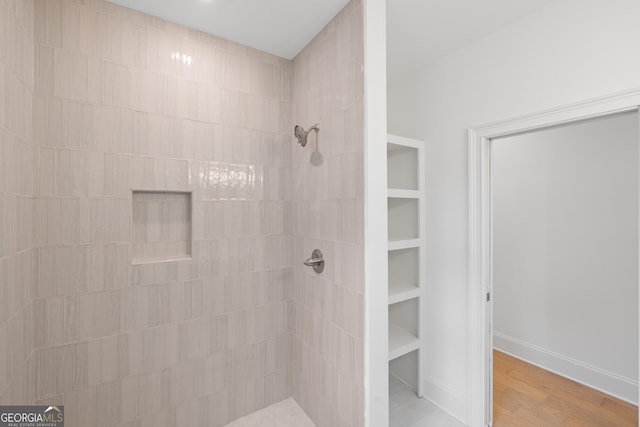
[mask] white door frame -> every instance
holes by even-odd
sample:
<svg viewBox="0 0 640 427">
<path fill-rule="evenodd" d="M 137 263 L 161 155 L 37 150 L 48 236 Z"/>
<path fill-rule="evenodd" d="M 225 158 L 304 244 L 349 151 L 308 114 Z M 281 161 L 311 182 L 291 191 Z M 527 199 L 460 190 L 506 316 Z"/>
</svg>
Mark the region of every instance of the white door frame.
<svg viewBox="0 0 640 427">
<path fill-rule="evenodd" d="M 492 259 L 491 164 L 492 148 L 491 139 L 552 126 L 629 111 L 637 110 L 640 105 L 640 88 L 623 92 L 525 116 L 472 128 L 468 131 L 469 155 L 469 242 L 468 323 L 469 330 L 468 353 L 468 421 L 470 427 L 483 427 L 491 425 L 492 407 L 491 394 L 492 378 L 490 353 L 492 349 L 491 316 L 491 303 L 486 300 L 492 291 Z"/>
</svg>

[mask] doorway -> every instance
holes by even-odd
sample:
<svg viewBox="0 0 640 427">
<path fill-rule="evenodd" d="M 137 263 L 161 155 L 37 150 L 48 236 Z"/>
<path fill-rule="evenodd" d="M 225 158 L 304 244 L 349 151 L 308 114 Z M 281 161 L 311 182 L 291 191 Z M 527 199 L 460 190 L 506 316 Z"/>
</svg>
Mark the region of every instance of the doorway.
<svg viewBox="0 0 640 427">
<path fill-rule="evenodd" d="M 633 111 L 492 139 L 491 167 L 493 267 L 492 295 L 493 381 L 493 423 L 494 427 L 538 425 L 637 426 L 637 414 L 638 339 L 638 113 Z"/>
<path fill-rule="evenodd" d="M 469 130 L 469 219 L 469 336 L 468 368 L 469 376 L 468 415 L 470 427 L 484 427 L 492 424 L 492 353 L 493 349 L 492 318 L 493 267 L 492 192 L 491 170 L 492 158 L 492 141 L 499 138 L 596 118 L 608 116 L 619 113 L 637 111 L 640 103 L 640 90 L 634 90 L 566 106 L 552 110 L 481 126 Z"/>
</svg>

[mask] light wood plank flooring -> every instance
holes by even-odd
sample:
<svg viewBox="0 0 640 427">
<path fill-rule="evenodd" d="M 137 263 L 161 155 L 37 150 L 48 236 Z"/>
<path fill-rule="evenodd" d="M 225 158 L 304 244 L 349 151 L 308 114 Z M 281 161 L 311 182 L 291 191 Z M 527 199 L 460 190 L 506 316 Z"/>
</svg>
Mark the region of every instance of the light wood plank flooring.
<svg viewBox="0 0 640 427">
<path fill-rule="evenodd" d="M 628 427 L 638 426 L 638 410 L 635 406 L 510 356 L 494 349 L 494 427 L 552 427 L 556 426 L 569 427 Z"/>
</svg>

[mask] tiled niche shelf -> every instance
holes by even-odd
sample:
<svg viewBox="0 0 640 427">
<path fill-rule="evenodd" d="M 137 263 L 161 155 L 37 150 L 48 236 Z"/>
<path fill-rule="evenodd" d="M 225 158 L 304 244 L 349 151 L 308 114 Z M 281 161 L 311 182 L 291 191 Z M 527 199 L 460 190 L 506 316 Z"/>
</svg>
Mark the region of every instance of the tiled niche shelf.
<svg viewBox="0 0 640 427">
<path fill-rule="evenodd" d="M 133 258 L 132 262 L 136 264 L 190 259 L 192 251 L 192 197 L 190 192 L 134 190 L 132 196 L 133 204 L 132 208 Z"/>
</svg>

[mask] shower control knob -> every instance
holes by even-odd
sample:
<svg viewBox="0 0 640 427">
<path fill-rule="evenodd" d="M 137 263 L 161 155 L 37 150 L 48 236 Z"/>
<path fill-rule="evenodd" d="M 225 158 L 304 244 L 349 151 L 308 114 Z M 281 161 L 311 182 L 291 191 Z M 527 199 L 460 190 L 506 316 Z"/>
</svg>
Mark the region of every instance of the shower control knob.
<svg viewBox="0 0 640 427">
<path fill-rule="evenodd" d="M 320 273 L 323 271 L 325 262 L 323 258 L 322 252 L 318 249 L 314 249 L 310 258 L 307 258 L 303 263 L 304 265 L 312 267 L 316 273 Z"/>
</svg>

